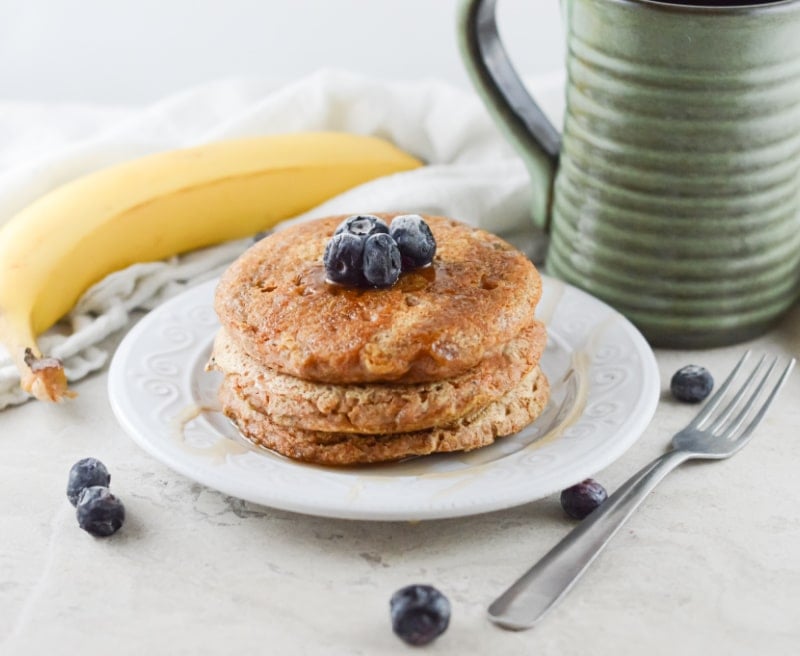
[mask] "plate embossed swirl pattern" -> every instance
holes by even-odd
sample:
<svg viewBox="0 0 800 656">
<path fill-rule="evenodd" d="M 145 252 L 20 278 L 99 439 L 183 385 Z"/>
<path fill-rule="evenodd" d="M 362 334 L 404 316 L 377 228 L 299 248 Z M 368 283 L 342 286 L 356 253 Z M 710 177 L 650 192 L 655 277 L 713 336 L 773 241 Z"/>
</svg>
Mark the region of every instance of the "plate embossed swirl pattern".
<svg viewBox="0 0 800 656">
<path fill-rule="evenodd" d="M 219 324 L 211 308 L 215 281 L 206 282 L 169 301 L 143 318 L 127 335 L 114 356 L 109 373 L 109 394 L 112 408 L 127 433 L 152 456 L 183 475 L 238 498 L 287 510 L 332 517 L 377 520 L 420 520 L 476 514 L 521 504 L 557 491 L 599 471 L 617 458 L 638 438 L 653 416 L 659 393 L 659 375 L 653 353 L 638 331 L 617 312 L 585 293 L 552 278 L 544 277 L 544 293 L 536 315 L 548 325 L 548 344 L 540 364 L 551 381 L 552 397 L 544 413 L 529 427 L 490 446 L 469 453 L 439 454 L 397 463 L 356 468 L 325 468 L 299 463 L 246 443 L 228 420 L 217 411 L 216 391 L 220 375 L 203 371 Z"/>
</svg>

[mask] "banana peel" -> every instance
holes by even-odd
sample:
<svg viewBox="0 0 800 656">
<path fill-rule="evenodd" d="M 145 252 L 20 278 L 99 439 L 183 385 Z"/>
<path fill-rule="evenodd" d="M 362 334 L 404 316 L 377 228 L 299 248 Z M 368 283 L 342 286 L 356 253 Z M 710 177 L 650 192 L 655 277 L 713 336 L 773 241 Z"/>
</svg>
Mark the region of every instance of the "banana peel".
<svg viewBox="0 0 800 656">
<path fill-rule="evenodd" d="M 230 140 L 148 156 L 95 172 L 55 189 L 11 218 L 0 230 L 0 341 L 8 348 L 20 373 L 22 388 L 39 400 L 58 401 L 75 395 L 69 389 L 62 362 L 41 353 L 35 338 L 65 316 L 85 291 L 108 274 L 137 262 L 161 260 L 173 255 L 254 234 L 304 212 L 353 187 L 379 177 L 414 169 L 423 163 L 382 139 L 337 132 L 309 132 Z"/>
</svg>

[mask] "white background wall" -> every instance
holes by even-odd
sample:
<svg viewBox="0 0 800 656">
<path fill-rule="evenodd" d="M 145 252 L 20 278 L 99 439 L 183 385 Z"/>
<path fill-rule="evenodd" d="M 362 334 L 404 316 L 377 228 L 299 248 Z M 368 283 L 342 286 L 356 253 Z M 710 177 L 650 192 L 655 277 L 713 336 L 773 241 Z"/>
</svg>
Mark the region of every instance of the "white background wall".
<svg viewBox="0 0 800 656">
<path fill-rule="evenodd" d="M 469 87 L 454 39 L 456 0 L 0 0 L 0 100 L 72 101 L 111 104 L 145 103 L 187 86 L 222 77 L 252 75 L 278 82 L 289 81 L 323 67 L 336 67 L 394 79 L 408 79 L 431 76 Z M 564 55 L 558 0 L 500 0 L 498 13 L 501 32 L 521 74 L 531 76 L 559 69 Z"/>
</svg>

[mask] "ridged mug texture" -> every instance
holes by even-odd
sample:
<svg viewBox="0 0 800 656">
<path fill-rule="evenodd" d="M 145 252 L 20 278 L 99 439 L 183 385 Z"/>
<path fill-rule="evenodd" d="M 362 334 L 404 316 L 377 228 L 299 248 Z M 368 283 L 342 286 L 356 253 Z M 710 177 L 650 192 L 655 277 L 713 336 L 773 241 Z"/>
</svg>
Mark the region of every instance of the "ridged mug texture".
<svg viewBox="0 0 800 656">
<path fill-rule="evenodd" d="M 652 344 L 667 346 L 705 346 L 744 340 L 771 325 L 798 297 L 800 269 L 800 3 L 784 3 L 786 8 L 685 10 L 646 2 L 577 0 L 567 3 L 568 80 L 563 142 L 554 189 L 548 271 L 587 290 L 616 307 L 637 324 Z"/>
</svg>

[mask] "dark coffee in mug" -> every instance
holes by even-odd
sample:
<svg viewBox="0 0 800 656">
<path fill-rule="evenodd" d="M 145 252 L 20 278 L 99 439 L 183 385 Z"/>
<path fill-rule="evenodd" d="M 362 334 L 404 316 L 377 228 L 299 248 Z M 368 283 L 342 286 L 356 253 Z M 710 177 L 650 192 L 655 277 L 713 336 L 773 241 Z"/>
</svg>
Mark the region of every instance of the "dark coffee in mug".
<svg viewBox="0 0 800 656">
<path fill-rule="evenodd" d="M 656 4 L 663 4 L 705 7 L 739 7 L 753 5 L 776 4 L 785 0 L 695 0 L 651 0 Z"/>
</svg>

